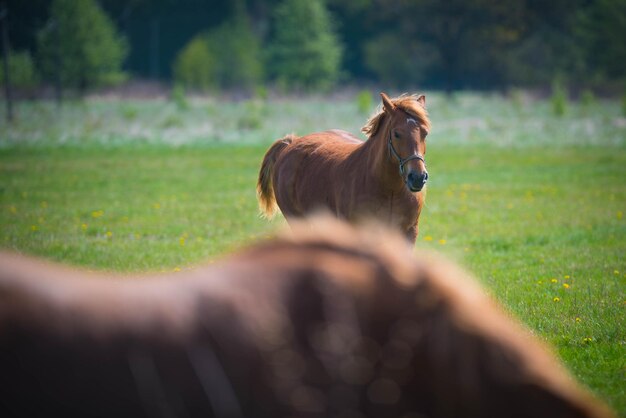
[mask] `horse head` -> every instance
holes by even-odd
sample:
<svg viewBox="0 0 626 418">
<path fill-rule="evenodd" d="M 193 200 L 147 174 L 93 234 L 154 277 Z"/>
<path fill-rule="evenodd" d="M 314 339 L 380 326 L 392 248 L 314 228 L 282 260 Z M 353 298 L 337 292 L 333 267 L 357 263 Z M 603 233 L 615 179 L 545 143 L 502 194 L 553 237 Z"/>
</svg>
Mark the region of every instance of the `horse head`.
<svg viewBox="0 0 626 418">
<path fill-rule="evenodd" d="M 385 93 L 381 93 L 383 108 L 388 120 L 386 139 L 390 157 L 398 163 L 400 175 L 410 192 L 419 192 L 425 187 L 428 177 L 425 160 L 426 146 L 426 139 L 430 126 L 425 108 L 426 99 L 424 95 L 416 96 L 402 96 L 392 100 Z"/>
</svg>

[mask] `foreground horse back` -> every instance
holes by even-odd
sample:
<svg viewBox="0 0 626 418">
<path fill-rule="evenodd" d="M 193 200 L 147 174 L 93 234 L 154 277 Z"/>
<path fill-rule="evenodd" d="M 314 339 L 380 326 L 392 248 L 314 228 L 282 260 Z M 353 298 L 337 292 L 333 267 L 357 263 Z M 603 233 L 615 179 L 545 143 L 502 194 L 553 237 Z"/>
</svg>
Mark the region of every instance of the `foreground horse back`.
<svg viewBox="0 0 626 418">
<path fill-rule="evenodd" d="M 275 142 L 265 154 L 259 174 L 257 192 L 261 213 L 268 218 L 273 216 L 278 207 L 288 220 L 302 217 L 319 209 L 323 209 L 342 219 L 353 221 L 366 217 L 388 224 L 406 236 L 409 241 L 414 243 L 418 232 L 418 220 L 424 200 L 424 188 L 429 176 L 425 166 L 426 139 L 430 126 L 424 96 L 401 96 L 392 100 L 382 92 L 382 110 L 370 119 L 362 130 L 369 138 L 364 142 L 345 131 L 335 130 L 314 133 L 299 137 L 291 135 Z"/>
<path fill-rule="evenodd" d="M 220 417 L 339 416 L 370 417 L 608 417 L 612 414 L 574 383 L 555 359 L 539 342 L 495 306 L 462 272 L 446 263 L 429 258 L 413 258 L 402 241 L 381 231 L 360 232 L 334 221 L 317 222 L 315 230 L 296 227 L 298 238 L 285 237 L 262 243 L 214 265 L 166 277 L 124 277 L 98 276 L 9 254 L 0 254 L 0 416 L 197 416 Z"/>
</svg>

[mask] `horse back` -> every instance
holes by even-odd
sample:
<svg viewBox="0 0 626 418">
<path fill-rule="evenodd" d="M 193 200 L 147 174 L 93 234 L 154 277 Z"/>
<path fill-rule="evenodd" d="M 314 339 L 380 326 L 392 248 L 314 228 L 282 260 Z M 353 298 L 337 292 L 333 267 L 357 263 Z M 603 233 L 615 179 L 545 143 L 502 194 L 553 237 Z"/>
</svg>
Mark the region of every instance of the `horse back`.
<svg viewBox="0 0 626 418">
<path fill-rule="evenodd" d="M 362 144 L 363 142 L 362 140 L 355 136 L 351 133 L 346 131 L 337 129 L 336 129 L 326 131 L 321 134 L 329 134 L 328 136 L 334 138 L 330 140 L 344 141 L 347 143 Z"/>
<path fill-rule="evenodd" d="M 345 173 L 346 161 L 365 143 L 346 131 L 333 130 L 315 133 L 294 139 L 289 146 L 285 148 L 277 160 L 273 179 L 275 187 L 276 200 L 284 215 L 288 217 L 301 216 L 310 211 L 322 207 L 340 215 L 341 210 L 337 206 L 337 196 L 350 180 L 349 173 Z"/>
<path fill-rule="evenodd" d="M 287 152 L 309 154 L 316 159 L 331 161 L 339 161 L 344 159 L 362 145 L 365 143 L 347 131 L 337 130 L 330 130 L 326 131 L 313 133 L 294 139 L 292 146 Z"/>
</svg>

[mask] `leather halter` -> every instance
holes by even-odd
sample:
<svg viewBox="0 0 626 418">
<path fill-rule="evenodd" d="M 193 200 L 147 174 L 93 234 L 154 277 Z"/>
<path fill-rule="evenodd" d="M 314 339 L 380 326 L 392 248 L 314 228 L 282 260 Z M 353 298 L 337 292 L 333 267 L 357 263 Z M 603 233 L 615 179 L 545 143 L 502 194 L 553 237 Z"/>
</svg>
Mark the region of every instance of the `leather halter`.
<svg viewBox="0 0 626 418">
<path fill-rule="evenodd" d="M 388 148 L 393 156 L 398 160 L 399 166 L 400 175 L 403 176 L 405 171 L 404 166 L 407 162 L 411 161 L 416 159 L 422 161 L 425 165 L 425 160 L 423 156 L 419 153 L 415 153 L 403 159 L 400 156 L 395 149 L 392 143 L 391 130 L 389 131 Z"/>
</svg>

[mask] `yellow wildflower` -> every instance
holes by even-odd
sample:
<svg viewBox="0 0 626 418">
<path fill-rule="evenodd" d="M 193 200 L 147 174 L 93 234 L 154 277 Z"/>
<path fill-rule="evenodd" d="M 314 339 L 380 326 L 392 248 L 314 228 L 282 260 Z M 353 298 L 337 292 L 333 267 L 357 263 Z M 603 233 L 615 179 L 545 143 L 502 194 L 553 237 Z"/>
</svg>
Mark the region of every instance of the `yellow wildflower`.
<svg viewBox="0 0 626 418">
<path fill-rule="evenodd" d="M 446 240 L 445 239 L 441 239 L 438 241 L 440 245 L 444 245 L 446 244 Z"/>
<path fill-rule="evenodd" d="M 582 321 L 580 317 L 576 317 L 575 319 L 576 323 L 580 323 Z"/>
<path fill-rule="evenodd" d="M 181 246 L 185 246 L 185 237 L 180 237 L 179 241 L 180 245 Z"/>
<path fill-rule="evenodd" d="M 567 280 L 571 278 L 570 277 L 569 275 L 565 275 L 564 278 L 565 279 Z"/>
<path fill-rule="evenodd" d="M 428 235 L 424 237 L 424 240 L 427 241 L 432 241 L 433 239 L 433 237 L 429 235 Z"/>
<path fill-rule="evenodd" d="M 81 228 L 83 231 L 87 229 L 88 225 L 85 223 L 84 222 L 81 226 Z"/>
<path fill-rule="evenodd" d="M 570 285 L 566 283 L 563 283 L 563 287 L 566 289 L 570 288 Z"/>
<path fill-rule="evenodd" d="M 94 218 L 98 218 L 102 216 L 103 216 L 104 212 L 103 210 L 92 211 L 91 216 Z"/>
<path fill-rule="evenodd" d="M 158 203 L 155 203 L 152 205 L 154 209 L 158 209 L 156 210 L 160 209 L 161 206 L 160 203 L 156 202 Z"/>
<path fill-rule="evenodd" d="M 173 271 L 176 272 L 180 272 L 181 270 L 181 268 L 179 267 L 175 267 Z"/>
<path fill-rule="evenodd" d="M 560 302 L 560 298 L 558 297 L 554 297 L 553 300 L 553 302 Z"/>
<path fill-rule="evenodd" d="M 552 278 L 550 281 L 553 283 L 557 283 L 559 281 L 555 278 Z"/>
<path fill-rule="evenodd" d="M 36 225 L 31 225 L 31 228 L 30 226 L 31 231 L 36 231 L 40 228 Z"/>
<path fill-rule="evenodd" d="M 587 337 L 583 338 L 583 343 L 587 344 L 592 342 L 593 340 L 594 339 L 590 337 Z"/>
<path fill-rule="evenodd" d="M 619 275 L 620 271 L 619 273 L 619 270 L 614 270 L 614 274 L 617 275 Z"/>
<path fill-rule="evenodd" d="M 106 234 L 107 238 L 111 238 L 113 234 L 111 231 L 107 231 Z"/>
<path fill-rule="evenodd" d="M 623 216 L 623 212 L 622 211 L 618 211 L 617 214 L 617 219 L 620 220 L 621 220 Z"/>
</svg>

